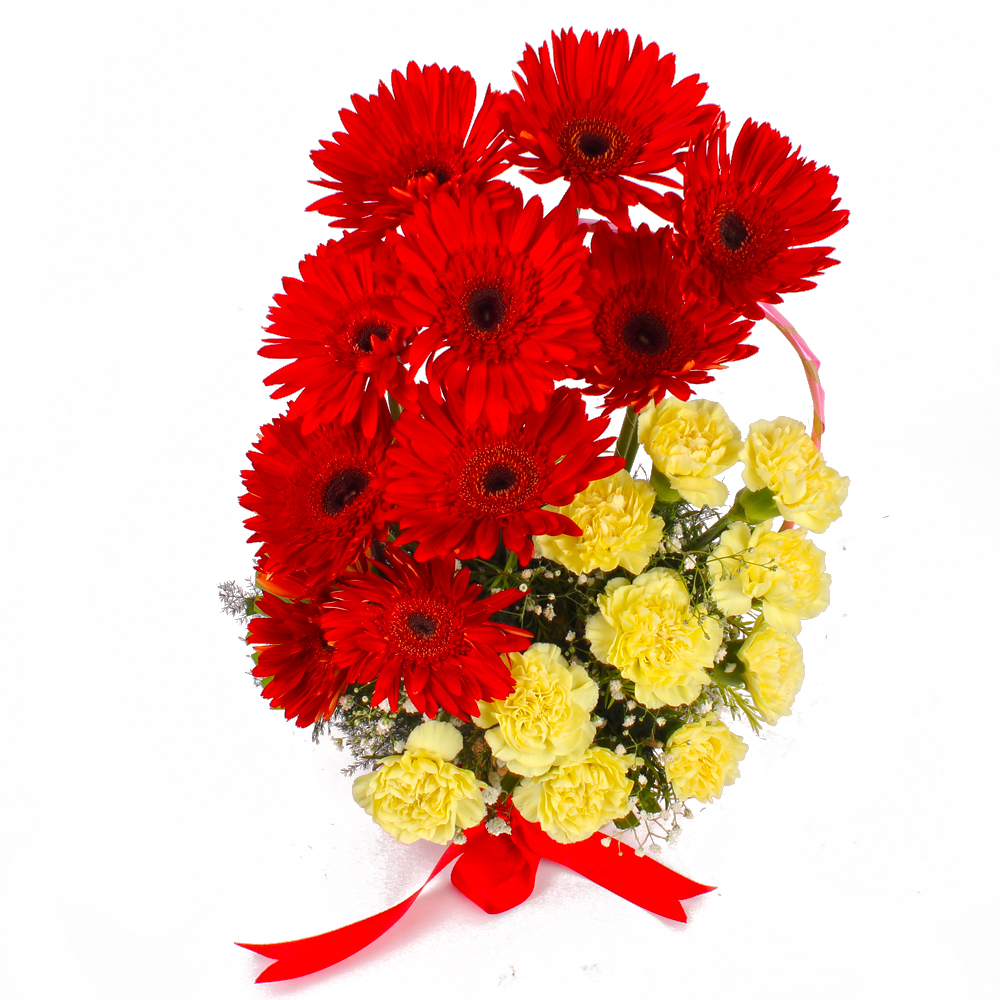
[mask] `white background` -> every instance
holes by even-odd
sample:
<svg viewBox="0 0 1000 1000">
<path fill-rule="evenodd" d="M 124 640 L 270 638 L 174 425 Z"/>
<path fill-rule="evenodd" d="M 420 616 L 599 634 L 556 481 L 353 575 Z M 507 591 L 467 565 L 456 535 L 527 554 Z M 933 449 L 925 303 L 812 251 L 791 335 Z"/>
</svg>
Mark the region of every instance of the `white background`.
<svg viewBox="0 0 1000 1000">
<path fill-rule="evenodd" d="M 996 927 L 996 546 L 995 95 L 990 92 L 994 32 L 964 4 L 642 3 L 281 3 L 237 2 L 105 3 L 25 3 L 6 17 L 3 59 L 4 389 L 3 811 L 0 994 L 13 1000 L 453 995 L 798 998 L 996 997 L 992 966 Z M 325 931 L 399 901 L 422 881 L 440 848 L 396 845 L 353 804 L 339 754 L 268 710 L 251 683 L 237 625 L 217 612 L 215 583 L 249 572 L 238 477 L 257 426 L 277 412 L 259 381 L 273 366 L 255 355 L 270 298 L 301 256 L 333 233 L 303 207 L 317 196 L 308 151 L 337 127 L 337 110 L 409 60 L 459 65 L 503 89 L 524 46 L 567 26 L 627 28 L 677 54 L 680 73 L 701 73 L 732 121 L 765 118 L 838 174 L 851 225 L 834 238 L 842 263 L 784 309 L 821 358 L 829 399 L 827 457 L 854 481 L 844 517 L 821 538 L 834 580 L 831 610 L 803 629 L 808 675 L 793 716 L 751 747 L 737 784 L 691 822 L 664 862 L 719 890 L 690 904 L 688 926 L 667 922 L 543 861 L 535 896 L 515 911 L 487 917 L 441 878 L 384 940 L 335 969 L 289 985 L 253 986 L 265 961 L 232 946 L 232 940 L 275 941 Z M 751 339 L 763 348 L 706 389 L 740 424 L 784 413 L 809 421 L 806 387 L 791 349 L 763 322 Z"/>
</svg>

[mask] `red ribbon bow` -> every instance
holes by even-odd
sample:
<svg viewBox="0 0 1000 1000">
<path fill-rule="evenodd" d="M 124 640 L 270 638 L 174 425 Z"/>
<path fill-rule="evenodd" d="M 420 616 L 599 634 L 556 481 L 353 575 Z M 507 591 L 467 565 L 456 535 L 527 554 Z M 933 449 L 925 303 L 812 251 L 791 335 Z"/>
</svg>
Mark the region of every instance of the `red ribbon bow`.
<svg viewBox="0 0 1000 1000">
<path fill-rule="evenodd" d="M 567 867 L 649 911 L 685 923 L 687 917 L 679 901 L 711 891 L 713 887 L 702 885 L 686 878 L 647 857 L 639 857 L 632 848 L 613 839 L 607 847 L 600 832 L 580 842 L 562 845 L 548 837 L 536 823 L 529 823 L 516 810 L 510 810 L 511 835 L 493 836 L 483 824 L 466 831 L 466 843 L 449 845 L 423 885 L 401 903 L 372 916 L 327 933 L 290 942 L 259 945 L 237 943 L 241 946 L 275 961 L 256 978 L 257 983 L 292 979 L 322 970 L 349 957 L 380 937 L 407 912 L 423 888 L 453 860 L 458 859 L 450 877 L 454 885 L 488 914 L 502 912 L 523 902 L 532 893 L 539 859 L 543 857 Z"/>
</svg>

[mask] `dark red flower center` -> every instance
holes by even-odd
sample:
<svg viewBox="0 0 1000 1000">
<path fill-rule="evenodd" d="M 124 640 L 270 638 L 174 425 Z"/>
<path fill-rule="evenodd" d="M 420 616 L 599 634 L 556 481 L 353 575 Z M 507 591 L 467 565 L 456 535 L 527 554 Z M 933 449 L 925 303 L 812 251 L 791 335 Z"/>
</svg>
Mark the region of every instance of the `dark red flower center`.
<svg viewBox="0 0 1000 1000">
<path fill-rule="evenodd" d="M 614 174 L 632 146 L 629 136 L 616 125 L 606 120 L 585 118 L 567 122 L 561 130 L 556 142 L 565 155 L 564 168 L 570 173 L 586 173 Z"/>
<path fill-rule="evenodd" d="M 541 501 L 539 494 L 543 470 L 543 457 L 508 440 L 502 440 L 492 444 L 486 444 L 466 459 L 464 468 L 459 478 L 458 489 L 468 514 L 474 517 L 499 517 L 540 505 Z"/>
<path fill-rule="evenodd" d="M 357 329 L 353 335 L 353 346 L 359 353 L 368 354 L 372 353 L 372 338 L 375 337 L 383 342 L 389 337 L 390 329 L 388 325 L 383 323 L 369 323 Z"/>
<path fill-rule="evenodd" d="M 353 502 L 368 486 L 371 481 L 365 472 L 357 468 L 349 468 L 339 472 L 329 481 L 324 490 L 322 500 L 322 506 L 326 513 L 332 516 L 339 514 Z"/>
<path fill-rule="evenodd" d="M 649 312 L 640 312 L 632 315 L 624 323 L 621 334 L 624 345 L 636 353 L 643 355 L 660 355 L 666 350 L 670 342 L 669 332 L 665 324 L 656 316 Z"/>
<path fill-rule="evenodd" d="M 742 248 L 749 236 L 749 232 L 743 221 L 736 213 L 729 211 L 722 216 L 718 223 L 718 232 L 719 238 L 724 247 L 731 251 L 736 251 Z"/>
<path fill-rule="evenodd" d="M 417 167 L 411 175 L 410 180 L 416 181 L 430 174 L 435 177 L 439 185 L 443 185 L 450 179 L 450 175 L 446 168 L 436 165 L 428 164 Z"/>
<path fill-rule="evenodd" d="M 482 479 L 482 489 L 485 494 L 492 495 L 507 491 L 517 485 L 518 475 L 515 470 L 504 464 L 498 464 L 488 469 Z"/>
<path fill-rule="evenodd" d="M 410 631 L 415 635 L 421 638 L 427 639 L 433 637 L 437 631 L 437 623 L 434 618 L 427 614 L 419 612 L 414 612 L 407 617 L 406 624 Z"/>
<path fill-rule="evenodd" d="M 507 310 L 507 305 L 504 297 L 500 289 L 494 286 L 489 286 L 475 289 L 467 300 L 466 311 L 470 322 L 475 332 L 482 334 L 490 334 L 495 332 L 502 323 Z"/>
</svg>

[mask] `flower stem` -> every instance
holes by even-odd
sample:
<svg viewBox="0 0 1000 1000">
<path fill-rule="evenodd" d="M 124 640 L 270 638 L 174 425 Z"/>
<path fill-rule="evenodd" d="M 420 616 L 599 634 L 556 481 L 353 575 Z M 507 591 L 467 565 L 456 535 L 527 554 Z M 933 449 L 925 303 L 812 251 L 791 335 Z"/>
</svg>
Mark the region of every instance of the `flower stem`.
<svg viewBox="0 0 1000 1000">
<path fill-rule="evenodd" d="M 638 449 L 637 428 L 638 415 L 632 407 L 627 407 L 625 413 L 620 434 L 615 449 L 615 454 L 624 458 L 624 470 L 630 472 Z"/>
<path fill-rule="evenodd" d="M 727 512 L 709 529 L 694 539 L 684 547 L 683 552 L 696 551 L 704 548 L 724 531 L 733 521 L 738 519 L 737 510 L 737 504 Z"/>
</svg>

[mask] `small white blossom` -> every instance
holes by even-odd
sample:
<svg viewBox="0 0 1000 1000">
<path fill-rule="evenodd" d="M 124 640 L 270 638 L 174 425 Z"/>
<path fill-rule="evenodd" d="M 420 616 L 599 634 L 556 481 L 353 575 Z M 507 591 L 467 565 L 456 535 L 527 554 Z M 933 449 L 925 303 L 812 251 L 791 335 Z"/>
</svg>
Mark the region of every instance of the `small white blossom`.
<svg viewBox="0 0 1000 1000">
<path fill-rule="evenodd" d="M 615 679 L 609 683 L 609 692 L 614 700 L 621 700 L 625 697 L 622 692 L 621 680 Z"/>
<path fill-rule="evenodd" d="M 531 610 L 537 615 L 542 615 L 542 609 L 540 605 L 535 605 Z"/>
<path fill-rule="evenodd" d="M 607 721 L 605 718 L 598 716 L 593 716 L 591 721 L 592 721 L 596 729 L 599 729 L 606 725 Z"/>
<path fill-rule="evenodd" d="M 466 843 L 467 839 L 466 835 L 463 831 L 459 831 L 453 839 L 453 843 L 457 845 L 462 845 Z"/>
<path fill-rule="evenodd" d="M 529 589 L 527 583 L 523 583 L 518 586 L 518 590 L 522 593 L 526 593 Z"/>
<path fill-rule="evenodd" d="M 484 802 L 488 805 L 494 804 L 499 798 L 501 789 L 491 786 L 481 790 Z"/>
<path fill-rule="evenodd" d="M 636 702 L 630 699 L 626 703 L 626 709 L 631 712 L 636 706 Z"/>
<path fill-rule="evenodd" d="M 405 749 L 405 742 L 400 740 L 401 741 L 396 741 L 393 745 L 393 752 L 396 754 L 402 754 Z"/>
<path fill-rule="evenodd" d="M 379 734 L 384 735 L 391 729 L 391 722 L 385 718 L 380 718 L 376 724 L 376 730 Z"/>
<path fill-rule="evenodd" d="M 685 571 L 690 571 L 694 569 L 696 564 L 696 559 L 694 555 L 689 555 L 685 557 L 682 565 Z"/>
<path fill-rule="evenodd" d="M 655 720 L 656 725 L 661 727 L 666 724 L 665 718 L 661 716 L 657 716 Z"/>
<path fill-rule="evenodd" d="M 529 569 L 522 570 L 520 575 L 523 580 L 528 580 L 532 578 L 533 571 Z"/>
<path fill-rule="evenodd" d="M 635 715 L 629 715 L 625 717 L 623 723 L 623 727 L 628 728 L 635 724 Z"/>
<path fill-rule="evenodd" d="M 717 664 L 723 661 L 727 654 L 727 648 L 725 644 L 721 644 L 718 651 L 716 653 L 713 661 Z"/>
<path fill-rule="evenodd" d="M 511 833 L 511 828 L 508 822 L 499 817 L 494 817 L 486 822 L 486 829 L 488 833 L 494 836 Z"/>
<path fill-rule="evenodd" d="M 549 603 L 544 610 L 544 617 L 549 621 L 553 621 L 556 616 L 553 606 Z"/>
<path fill-rule="evenodd" d="M 619 744 L 615 749 L 616 755 L 623 756 L 626 754 L 626 748 L 623 744 Z"/>
<path fill-rule="evenodd" d="M 582 586 L 586 585 L 589 581 L 587 574 L 583 573 L 578 576 L 577 581 L 578 585 Z"/>
<path fill-rule="evenodd" d="M 546 570 L 543 575 L 545 579 L 553 579 L 554 575 L 552 571 Z"/>
<path fill-rule="evenodd" d="M 565 636 L 565 641 L 572 643 L 576 638 L 576 631 L 568 631 Z"/>
<path fill-rule="evenodd" d="M 648 785 L 648 778 L 643 774 L 639 774 L 637 778 L 638 783 L 642 786 Z"/>
<path fill-rule="evenodd" d="M 605 837 L 600 840 L 601 845 L 605 847 L 609 847 L 611 843 L 611 837 Z"/>
<path fill-rule="evenodd" d="M 408 696 L 403 702 L 401 708 L 402 706 L 403 711 L 409 714 L 417 714 L 418 709 Z"/>
</svg>

